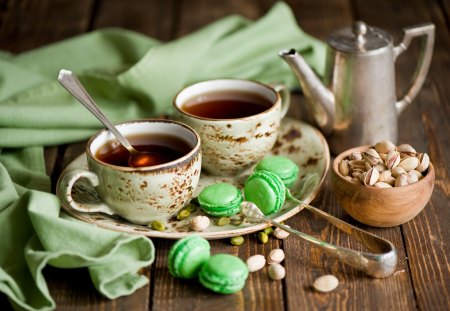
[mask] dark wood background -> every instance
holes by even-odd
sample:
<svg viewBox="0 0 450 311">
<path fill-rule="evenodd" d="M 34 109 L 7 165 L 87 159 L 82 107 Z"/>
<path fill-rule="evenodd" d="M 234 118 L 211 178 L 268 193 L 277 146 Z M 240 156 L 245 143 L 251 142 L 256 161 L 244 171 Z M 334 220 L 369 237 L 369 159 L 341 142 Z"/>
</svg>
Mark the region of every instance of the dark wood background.
<svg viewBox="0 0 450 311">
<path fill-rule="evenodd" d="M 244 259 L 253 254 L 267 254 L 272 248 L 283 248 L 286 253 L 285 265 L 288 276 L 282 281 L 271 281 L 263 271 L 251 274 L 244 289 L 239 293 L 225 296 L 213 294 L 194 282 L 174 279 L 168 273 L 166 262 L 168 250 L 174 241 L 154 239 L 157 255 L 155 263 L 143 272 L 150 280 L 149 284 L 132 295 L 114 300 L 109 300 L 99 295 L 91 284 L 87 271 L 83 269 L 63 270 L 47 267 L 44 273 L 59 310 L 337 310 L 450 310 L 450 243 L 449 169 L 450 147 L 450 86 L 450 36 L 450 2 L 442 0 L 403 0 L 399 1 L 381 0 L 366 1 L 360 0 L 291 0 L 287 2 L 294 11 L 300 26 L 307 32 L 323 40 L 333 30 L 350 25 L 356 20 L 361 20 L 392 32 L 396 43 L 401 40 L 401 27 L 430 21 L 436 24 L 436 44 L 431 68 L 426 83 L 414 103 L 403 112 L 399 119 L 399 141 L 413 145 L 418 150 L 428 153 L 436 169 L 436 180 L 434 192 L 424 211 L 411 221 L 401 226 L 385 229 L 371 228 L 355 222 L 340 209 L 335 200 L 328 177 L 313 204 L 334 215 L 393 242 L 399 251 L 399 265 L 394 275 L 386 279 L 372 279 L 331 259 L 302 241 L 291 237 L 283 241 L 272 239 L 265 245 L 258 243 L 254 235 L 245 236 L 245 245 L 238 247 L 230 245 L 228 239 L 211 242 L 213 253 L 226 252 L 235 254 Z M 239 14 L 252 19 L 257 19 L 268 11 L 275 1 L 226 0 L 160 0 L 156 1 L 134 0 L 73 0 L 0 0 L 0 49 L 18 53 L 95 29 L 112 26 L 127 28 L 166 41 L 185 35 L 217 19 L 230 14 Z M 358 248 L 349 238 L 305 211 L 288 220 L 287 224 L 328 241 L 347 247 Z M 55 182 L 63 168 L 83 151 L 85 142 L 46 148 L 46 161 L 49 174 Z M 397 84 L 400 96 L 409 84 L 417 59 L 418 44 L 414 43 L 411 49 L 397 60 Z M 332 293 L 321 294 L 312 290 L 311 286 L 315 278 L 327 272 L 336 275 L 341 283 Z M 289 115 L 308 121 L 302 110 L 304 98 L 296 94 Z M 0 294 L 0 306 L 8 307 L 7 299 Z"/>
</svg>

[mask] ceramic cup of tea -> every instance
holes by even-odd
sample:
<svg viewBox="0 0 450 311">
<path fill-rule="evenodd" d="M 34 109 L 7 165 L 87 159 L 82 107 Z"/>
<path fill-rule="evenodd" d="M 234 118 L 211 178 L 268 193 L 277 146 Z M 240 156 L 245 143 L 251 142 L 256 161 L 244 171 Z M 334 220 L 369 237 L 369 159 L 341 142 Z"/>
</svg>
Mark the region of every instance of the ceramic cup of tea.
<svg viewBox="0 0 450 311">
<path fill-rule="evenodd" d="M 264 157 L 272 148 L 276 142 L 281 120 L 286 114 L 290 104 L 290 92 L 284 85 L 271 86 L 250 80 L 228 79 L 219 79 L 200 82 L 187 87 L 180 91 L 174 99 L 174 117 L 180 121 L 190 126 L 199 133 L 202 143 L 202 167 L 212 175 L 231 176 L 239 174 Z"/>
<path fill-rule="evenodd" d="M 58 193 L 62 193 L 62 200 L 73 209 L 83 212 L 101 212 L 109 214 L 117 214 L 133 223 L 140 224 L 147 224 L 155 220 L 165 221 L 180 210 L 191 197 L 198 183 L 201 170 L 201 152 L 199 135 L 190 127 L 173 120 L 147 120 L 132 121 L 117 125 L 118 130 L 127 137 L 131 144 L 139 151 L 145 151 L 156 154 L 159 162 L 152 166 L 142 167 L 128 167 L 129 153 L 115 138 L 108 130 L 102 130 L 91 138 L 87 144 L 86 151 L 88 169 L 78 169 L 65 172 L 58 184 Z M 74 201 L 72 197 L 72 187 L 79 178 L 87 178 L 95 188 L 98 194 L 102 198 L 102 202 L 86 204 Z"/>
</svg>

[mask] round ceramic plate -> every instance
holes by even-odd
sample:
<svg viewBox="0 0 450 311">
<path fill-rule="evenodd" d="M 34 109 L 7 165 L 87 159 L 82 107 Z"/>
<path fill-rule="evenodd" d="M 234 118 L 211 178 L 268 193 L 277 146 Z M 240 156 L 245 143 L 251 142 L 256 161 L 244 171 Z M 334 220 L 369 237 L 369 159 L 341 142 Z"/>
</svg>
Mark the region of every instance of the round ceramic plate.
<svg viewBox="0 0 450 311">
<path fill-rule="evenodd" d="M 295 184 L 289 188 L 292 195 L 307 204 L 311 202 L 316 195 L 325 177 L 329 166 L 330 158 L 327 142 L 319 131 L 312 126 L 289 118 L 283 119 L 279 137 L 270 154 L 275 155 L 281 155 L 291 159 L 299 166 L 299 177 Z M 101 213 L 85 213 L 74 210 L 63 203 L 62 208 L 71 216 L 82 221 L 113 230 L 118 231 L 145 235 L 151 237 L 174 239 L 178 239 L 190 234 L 197 234 L 209 239 L 216 239 L 248 234 L 266 228 L 268 224 L 252 224 L 238 214 L 230 218 L 230 224 L 223 226 L 217 226 L 217 218 L 211 217 L 211 225 L 203 232 L 194 232 L 189 227 L 189 219 L 197 215 L 204 215 L 199 207 L 189 218 L 178 222 L 175 217 L 167 222 L 165 231 L 156 231 L 146 226 L 133 224 L 118 216 L 113 216 Z M 230 177 L 211 176 L 202 171 L 198 186 L 194 194 L 194 199 L 202 189 L 209 185 L 220 182 L 226 182 L 231 183 L 242 189 L 246 179 L 251 174 L 252 168 L 238 176 Z M 80 179 L 74 186 L 72 195 L 74 200 L 83 203 L 93 202 L 101 200 L 92 186 L 84 179 Z M 282 209 L 269 217 L 281 222 L 297 213 L 303 208 L 294 202 L 287 200 Z M 67 166 L 66 171 L 76 169 L 87 169 L 86 155 L 83 153 Z M 58 197 L 62 198 L 62 194 L 57 193 Z"/>
</svg>

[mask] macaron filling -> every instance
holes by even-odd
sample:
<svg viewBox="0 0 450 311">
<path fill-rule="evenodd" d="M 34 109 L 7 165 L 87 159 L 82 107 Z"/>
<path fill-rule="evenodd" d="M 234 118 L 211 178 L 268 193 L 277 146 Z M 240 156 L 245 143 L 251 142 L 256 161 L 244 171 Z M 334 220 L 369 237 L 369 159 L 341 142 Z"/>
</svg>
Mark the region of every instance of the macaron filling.
<svg viewBox="0 0 450 311">
<path fill-rule="evenodd" d="M 246 200 L 252 202 L 257 205 L 264 215 L 269 215 L 278 211 L 283 205 L 285 201 L 286 192 L 286 188 L 279 176 L 269 171 L 257 171 L 250 176 L 247 180 L 244 187 L 244 195 Z"/>
<path fill-rule="evenodd" d="M 240 203 L 244 200 L 240 190 L 233 185 L 226 183 L 217 183 L 204 188 L 198 197 L 199 204 L 205 213 L 211 216 L 219 216 L 217 217 L 231 216 L 239 212 L 240 208 Z"/>
</svg>

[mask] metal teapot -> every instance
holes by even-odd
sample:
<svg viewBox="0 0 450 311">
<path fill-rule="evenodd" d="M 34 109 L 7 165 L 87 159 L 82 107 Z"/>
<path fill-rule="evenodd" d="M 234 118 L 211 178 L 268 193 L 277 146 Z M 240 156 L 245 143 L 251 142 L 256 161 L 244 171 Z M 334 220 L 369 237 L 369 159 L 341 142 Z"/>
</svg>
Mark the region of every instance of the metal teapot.
<svg viewBox="0 0 450 311">
<path fill-rule="evenodd" d="M 369 26 L 359 21 L 351 28 L 347 27 L 331 34 L 328 40 L 328 44 L 325 75 L 322 83 L 302 57 L 294 50 L 288 50 L 280 51 L 279 55 L 289 64 L 299 80 L 307 101 L 309 111 L 324 134 L 329 135 L 328 139 L 331 151 L 336 154 L 352 147 L 370 144 L 386 139 L 397 142 L 397 117 L 414 99 L 423 85 L 430 65 L 434 43 L 434 25 L 430 23 L 404 28 L 404 36 L 402 41 L 399 45 L 394 47 L 391 35 L 381 29 Z M 395 87 L 395 59 L 408 48 L 412 39 L 419 36 L 423 36 L 423 43 L 419 59 L 412 83 L 409 89 L 401 100 L 397 101 Z"/>
</svg>

